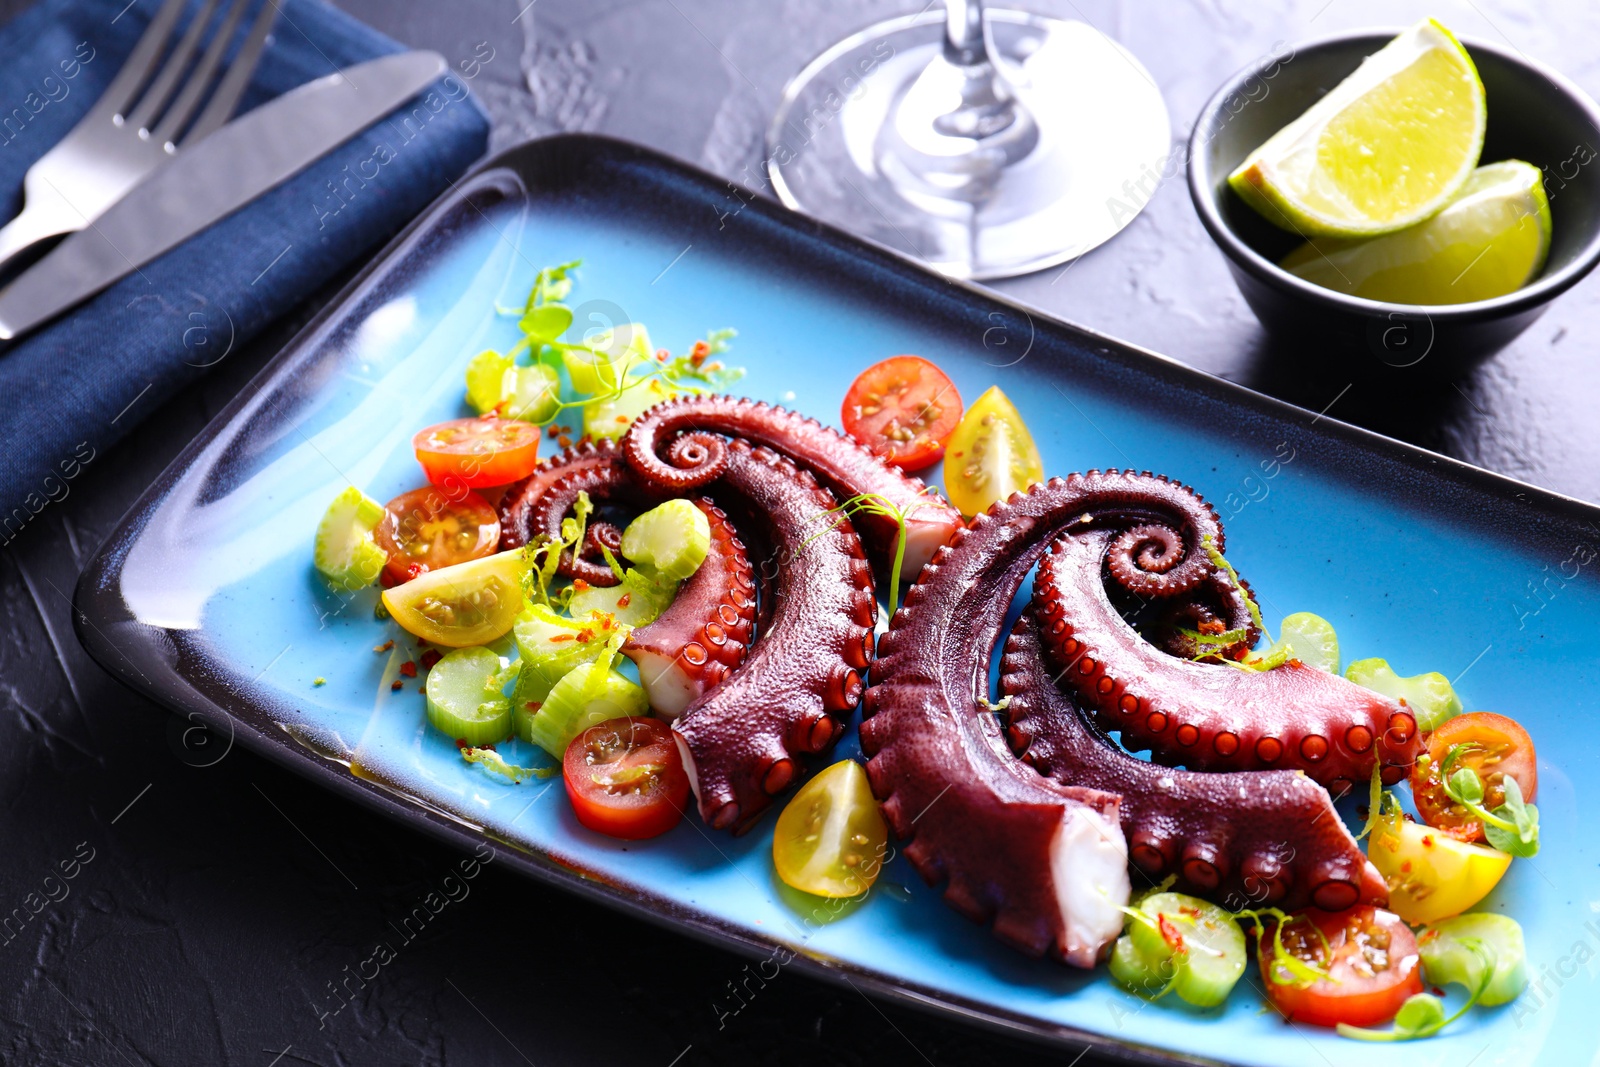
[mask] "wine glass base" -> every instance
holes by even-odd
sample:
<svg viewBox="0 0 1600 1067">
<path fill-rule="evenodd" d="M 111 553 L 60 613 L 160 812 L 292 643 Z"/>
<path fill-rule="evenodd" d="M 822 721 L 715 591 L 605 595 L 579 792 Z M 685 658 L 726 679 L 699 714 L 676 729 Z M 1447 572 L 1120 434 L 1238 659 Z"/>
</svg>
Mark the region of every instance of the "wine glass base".
<svg viewBox="0 0 1600 1067">
<path fill-rule="evenodd" d="M 1038 144 L 1025 157 L 1005 167 L 982 195 L 940 193 L 892 171 L 879 153 L 880 135 L 900 94 L 942 53 L 944 17 L 939 11 L 889 20 L 854 34 L 817 57 L 789 84 L 766 138 L 766 164 L 776 193 L 786 205 L 916 258 L 948 276 L 982 281 L 1024 274 L 1075 258 L 1109 239 L 1138 214 L 1156 190 L 1172 146 L 1170 120 L 1159 90 L 1145 68 L 1121 46 L 1085 23 L 1052 19 L 1018 11 L 991 10 L 986 13 L 998 66 L 1039 128 Z"/>
</svg>

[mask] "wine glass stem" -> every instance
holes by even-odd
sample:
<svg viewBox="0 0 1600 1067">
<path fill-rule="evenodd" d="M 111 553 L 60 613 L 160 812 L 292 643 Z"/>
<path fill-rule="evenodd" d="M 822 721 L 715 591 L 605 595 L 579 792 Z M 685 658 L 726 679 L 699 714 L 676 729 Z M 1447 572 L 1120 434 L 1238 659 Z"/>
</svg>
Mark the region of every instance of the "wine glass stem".
<svg viewBox="0 0 1600 1067">
<path fill-rule="evenodd" d="M 946 26 L 944 53 L 946 60 L 956 66 L 966 68 L 990 64 L 985 30 L 982 0 L 946 0 Z"/>
</svg>

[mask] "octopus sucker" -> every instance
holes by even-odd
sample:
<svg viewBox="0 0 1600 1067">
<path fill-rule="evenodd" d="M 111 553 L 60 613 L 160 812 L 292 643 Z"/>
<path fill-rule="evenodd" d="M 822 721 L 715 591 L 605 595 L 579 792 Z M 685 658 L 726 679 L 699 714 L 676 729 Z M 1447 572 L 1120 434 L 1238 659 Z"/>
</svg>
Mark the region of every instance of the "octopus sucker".
<svg viewBox="0 0 1600 1067">
<path fill-rule="evenodd" d="M 771 608 L 743 664 L 689 703 L 672 724 L 703 819 L 714 828 L 745 830 L 798 775 L 806 757 L 829 746 L 838 735 L 843 720 L 860 700 L 864 680 L 854 665 L 869 642 L 877 618 L 871 573 L 853 526 L 835 511 L 834 498 L 809 474 L 775 452 L 743 442 L 690 433 L 671 447 L 693 451 L 715 440 L 725 455 L 710 495 L 742 521 L 759 523 L 758 540 L 771 552 L 770 585 L 761 592 Z M 863 603 L 873 604 L 870 617 L 861 622 Z"/>
<path fill-rule="evenodd" d="M 719 477 L 727 461 L 727 441 L 720 434 L 771 449 L 808 471 L 841 502 L 866 494 L 877 495 L 905 514 L 906 543 L 902 574 L 913 577 L 936 549 L 964 524 L 960 514 L 919 480 L 888 465 L 855 440 L 808 417 L 760 401 L 722 396 L 688 396 L 662 402 L 640 415 L 620 440 L 620 453 L 643 484 L 656 491 L 678 496 L 708 485 Z M 901 527 L 894 519 L 862 511 L 854 519 L 880 576 L 886 576 L 892 562 Z M 681 434 L 693 431 L 697 441 L 669 458 L 668 449 Z"/>
<path fill-rule="evenodd" d="M 1083 711 L 1056 683 L 1043 654 L 1034 612 L 1028 611 L 1011 632 L 1001 662 L 1000 690 L 1011 748 L 1040 773 L 1065 784 L 1085 786 L 1121 796 L 1120 817 L 1138 884 L 1151 885 L 1170 875 L 1178 876 L 1178 889 L 1217 900 L 1234 909 L 1266 904 L 1291 909 L 1314 904 L 1336 911 L 1355 903 L 1385 904 L 1387 888 L 1337 815 L 1327 791 L 1303 775 L 1289 771 L 1204 773 L 1166 768 L 1129 756 L 1091 725 Z"/>
<path fill-rule="evenodd" d="M 684 581 L 672 603 L 657 619 L 631 632 L 621 651 L 638 666 L 640 678 L 655 714 L 670 722 L 743 663 L 754 635 L 756 590 L 748 552 L 724 511 L 708 498 L 695 499 L 694 504 L 707 518 L 711 535 L 709 552 L 694 574 Z"/>
<path fill-rule="evenodd" d="M 1263 672 L 1191 660 L 1144 639 L 1124 618 L 1109 594 L 1107 576 L 1144 597 L 1160 592 L 1119 554 L 1128 539 L 1114 525 L 1099 522 L 1079 527 L 1058 539 L 1038 569 L 1033 600 L 1043 626 L 1040 636 L 1063 685 L 1110 730 L 1120 730 L 1123 746 L 1133 751 L 1149 748 L 1154 760 L 1206 771 L 1298 770 L 1322 785 L 1369 781 L 1376 767 L 1390 784 L 1404 776 L 1422 748 L 1414 718 L 1396 702 L 1332 674 L 1293 661 Z M 1168 502 L 1179 507 L 1168 517 L 1173 529 L 1203 530 L 1200 499 L 1187 493 Z M 1212 566 L 1189 534 L 1189 560 Z M 1117 680 L 1110 690 L 1100 687 L 1105 677 Z"/>
</svg>

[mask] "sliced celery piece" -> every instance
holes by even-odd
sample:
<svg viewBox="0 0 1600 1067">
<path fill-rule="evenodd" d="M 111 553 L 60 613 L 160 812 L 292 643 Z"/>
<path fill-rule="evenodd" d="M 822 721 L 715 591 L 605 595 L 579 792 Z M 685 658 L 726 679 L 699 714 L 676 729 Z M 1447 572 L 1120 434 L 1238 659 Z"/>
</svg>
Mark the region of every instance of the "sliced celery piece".
<svg viewBox="0 0 1600 1067">
<path fill-rule="evenodd" d="M 478 645 L 449 651 L 430 670 L 425 688 L 427 716 L 431 724 L 452 739 L 478 746 L 505 740 L 511 734 L 511 707 L 502 691 L 511 671 L 492 650 Z"/>
<path fill-rule="evenodd" d="M 332 501 L 319 524 L 315 535 L 313 565 L 334 588 L 348 592 L 355 592 L 371 584 L 378 576 L 387 560 L 387 553 L 374 541 L 373 532 L 386 513 L 383 505 L 352 486 L 343 491 Z"/>
<path fill-rule="evenodd" d="M 529 702 L 542 703 L 556 682 L 578 665 L 592 661 L 601 655 L 616 627 L 614 623 L 592 617 L 566 618 L 544 605 L 535 605 L 513 626 L 513 635 L 522 665 L 513 699 L 520 709 Z"/>
<path fill-rule="evenodd" d="M 596 613 L 611 616 L 616 623 L 631 627 L 642 626 L 654 620 L 669 606 L 676 595 L 679 583 L 652 576 L 636 568 L 628 568 L 619 585 L 610 587 L 593 586 L 573 593 L 568 608 L 576 618 Z"/>
<path fill-rule="evenodd" d="M 588 335 L 580 344 L 567 346 L 561 354 L 575 392 L 594 395 L 613 392 L 633 369 L 653 361 L 654 354 L 646 328 L 640 323 L 627 323 Z"/>
<path fill-rule="evenodd" d="M 1340 671 L 1340 655 L 1337 634 L 1332 624 L 1320 616 L 1307 612 L 1297 612 L 1286 617 L 1282 621 L 1278 638 L 1272 650 L 1284 649 L 1288 659 L 1295 659 L 1306 665 L 1336 674 Z"/>
<path fill-rule="evenodd" d="M 1248 957 L 1245 936 L 1233 914 L 1211 903 L 1181 893 L 1161 892 L 1144 897 L 1136 907 L 1141 916 L 1130 921 L 1127 936 L 1150 971 L 1173 977 L 1173 991 L 1184 1001 L 1199 1007 L 1213 1007 L 1223 1002 L 1244 972 Z"/>
<path fill-rule="evenodd" d="M 1508 1003 L 1519 995 L 1528 983 L 1524 938 L 1520 925 L 1509 916 L 1495 913 L 1472 913 L 1457 916 L 1432 924 L 1418 936 L 1419 951 L 1428 981 L 1434 985 L 1459 984 L 1470 990 L 1478 988 L 1486 965 L 1493 966 L 1493 974 L 1478 1002 L 1486 1007 Z"/>
<path fill-rule="evenodd" d="M 468 402 L 479 415 L 483 414 L 497 407 L 504 398 L 503 383 L 507 372 L 513 368 L 515 359 L 491 349 L 480 352 L 469 361 L 466 371 L 466 395 Z"/>
<path fill-rule="evenodd" d="M 677 396 L 678 392 L 658 375 L 646 378 L 633 378 L 620 392 L 613 390 L 584 406 L 584 431 L 594 438 L 619 439 L 640 414 L 659 403 Z"/>
<path fill-rule="evenodd" d="M 516 365 L 513 359 L 492 350 L 486 350 L 473 358 L 466 371 L 467 401 L 480 414 L 496 409 L 505 417 L 538 423 L 549 420 L 558 410 L 560 382 L 557 373 L 550 367 L 540 364 L 525 366 Z"/>
<path fill-rule="evenodd" d="M 623 555 L 635 563 L 651 568 L 655 573 L 672 580 L 683 580 L 693 575 L 708 554 L 710 543 L 710 526 L 706 515 L 691 500 L 679 498 L 667 501 L 640 515 L 630 523 L 622 535 L 621 548 Z"/>
<path fill-rule="evenodd" d="M 1348 680 L 1396 700 L 1404 700 L 1415 716 L 1421 731 L 1431 731 L 1462 712 L 1463 706 L 1447 678 L 1436 671 L 1401 678 L 1383 658 L 1369 658 L 1352 662 L 1344 673 Z"/>
<path fill-rule="evenodd" d="M 636 683 L 610 668 L 610 656 L 605 656 L 602 661 L 581 664 L 566 675 L 552 688 L 537 712 L 530 716 L 528 724 L 529 739 L 556 758 L 562 758 L 571 742 L 587 727 L 615 718 L 627 716 L 639 717 L 650 714 L 648 700 L 643 689 Z"/>
</svg>

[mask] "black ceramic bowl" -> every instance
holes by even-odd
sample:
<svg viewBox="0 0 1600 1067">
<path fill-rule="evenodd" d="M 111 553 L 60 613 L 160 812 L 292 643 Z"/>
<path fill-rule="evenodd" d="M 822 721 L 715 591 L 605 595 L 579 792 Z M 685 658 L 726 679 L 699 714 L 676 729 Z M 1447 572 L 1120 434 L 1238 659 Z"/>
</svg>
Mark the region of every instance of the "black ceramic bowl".
<svg viewBox="0 0 1600 1067">
<path fill-rule="evenodd" d="M 1277 261 L 1303 240 L 1263 220 L 1227 186 L 1227 175 L 1255 148 L 1317 101 L 1398 33 L 1400 29 L 1363 31 L 1316 41 L 1267 57 L 1239 72 L 1214 95 L 1198 118 L 1189 146 L 1188 175 L 1191 195 L 1204 226 L 1225 254 L 1241 294 L 1264 325 L 1274 333 L 1361 360 L 1372 358 L 1394 367 L 1427 364 L 1439 372 L 1464 369 L 1502 348 L 1540 316 L 1550 301 L 1585 276 L 1600 259 L 1600 108 L 1569 80 L 1522 57 L 1476 40 L 1461 41 L 1475 61 L 1486 91 L 1488 118 L 1482 163 L 1519 158 L 1542 168 L 1553 221 L 1552 246 L 1543 273 L 1523 289 L 1499 298 L 1456 305 L 1403 305 L 1351 297 L 1304 281 L 1277 267 Z"/>
</svg>

